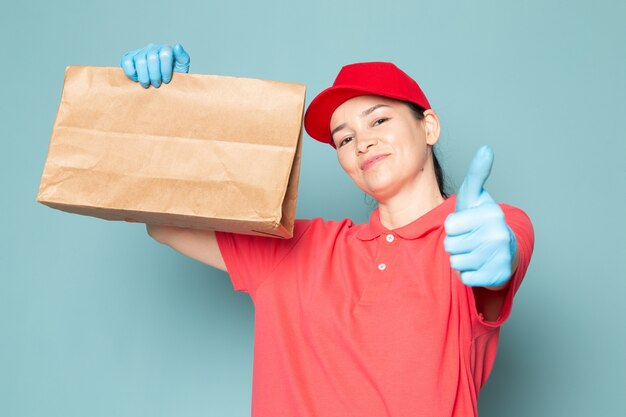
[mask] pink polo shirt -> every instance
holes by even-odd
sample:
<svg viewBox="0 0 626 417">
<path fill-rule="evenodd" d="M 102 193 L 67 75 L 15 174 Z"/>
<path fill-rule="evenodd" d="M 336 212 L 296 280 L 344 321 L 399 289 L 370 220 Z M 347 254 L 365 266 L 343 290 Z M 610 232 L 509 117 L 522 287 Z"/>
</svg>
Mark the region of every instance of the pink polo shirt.
<svg viewBox="0 0 626 417">
<path fill-rule="evenodd" d="M 249 292 L 255 307 L 255 334 L 252 401 L 252 416 L 375 417 L 379 416 L 424 417 L 476 416 L 478 392 L 487 379 L 495 360 L 500 326 L 510 315 L 514 295 L 521 283 L 531 257 L 534 241 L 532 224 L 524 212 L 511 206 L 501 205 L 508 224 L 514 232 L 518 243 L 519 264 L 511 282 L 500 317 L 494 322 L 487 322 L 477 311 L 472 288 L 464 285 L 451 268 L 442 242 L 445 237 L 444 220 L 456 208 L 454 196 L 410 224 L 391 231 L 381 225 L 377 210 L 372 213 L 369 223 L 355 225 L 352 221 L 297 220 L 293 239 L 286 240 L 217 232 L 218 243 L 236 291 Z"/>
</svg>

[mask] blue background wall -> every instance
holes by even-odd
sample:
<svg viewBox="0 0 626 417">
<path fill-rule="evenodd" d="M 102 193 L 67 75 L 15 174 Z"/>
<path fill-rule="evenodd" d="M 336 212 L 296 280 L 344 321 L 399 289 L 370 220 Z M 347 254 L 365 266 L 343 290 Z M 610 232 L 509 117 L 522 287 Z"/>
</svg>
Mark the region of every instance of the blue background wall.
<svg viewBox="0 0 626 417">
<path fill-rule="evenodd" d="M 187 1 L 176 7 L 173 2 L 73 2 L 61 1 L 3 5 L 0 28 L 5 47 L 0 80 L 2 142 L 1 161 L 0 320 L 0 416 L 249 416 L 253 341 L 253 307 L 247 295 L 234 292 L 227 275 L 186 258 L 148 238 L 143 225 L 113 222 L 62 213 L 34 202 L 60 97 L 65 65 L 117 65 L 122 52 L 151 43 L 181 42 L 192 56 L 192 72 L 242 76 L 307 83 L 308 100 L 331 83 L 342 64 L 368 60 L 392 60 L 419 81 L 444 124 L 439 149 L 453 185 L 459 186 L 474 151 L 483 143 L 492 144 L 497 158 L 487 188 L 496 199 L 520 206 L 530 214 L 536 229 L 535 256 L 502 335 L 496 367 L 479 400 L 480 416 L 626 416 L 626 337 L 624 324 L 626 287 L 625 187 L 626 3 L 622 1 L 390 1 Z M 298 217 L 367 219 L 371 206 L 340 168 L 331 149 L 305 137 Z"/>
</svg>

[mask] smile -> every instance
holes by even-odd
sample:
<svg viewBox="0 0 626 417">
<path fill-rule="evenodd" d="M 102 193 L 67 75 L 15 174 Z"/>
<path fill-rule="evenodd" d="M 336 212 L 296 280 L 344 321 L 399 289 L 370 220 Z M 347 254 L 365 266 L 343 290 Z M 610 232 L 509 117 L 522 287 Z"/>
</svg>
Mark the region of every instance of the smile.
<svg viewBox="0 0 626 417">
<path fill-rule="evenodd" d="M 360 166 L 361 170 L 366 171 L 372 167 L 373 165 L 389 156 L 389 154 L 380 154 L 382 155 L 377 155 L 370 158 L 364 161 Z"/>
</svg>

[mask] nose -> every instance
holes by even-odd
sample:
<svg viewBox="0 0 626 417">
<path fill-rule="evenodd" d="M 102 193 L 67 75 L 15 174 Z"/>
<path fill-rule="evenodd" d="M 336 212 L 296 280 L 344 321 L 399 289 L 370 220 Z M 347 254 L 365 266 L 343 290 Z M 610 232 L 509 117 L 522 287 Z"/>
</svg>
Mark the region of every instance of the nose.
<svg viewBox="0 0 626 417">
<path fill-rule="evenodd" d="M 357 144 L 356 149 L 358 154 L 366 153 L 369 149 L 373 145 L 377 144 L 378 140 L 375 135 L 369 135 L 365 134 L 367 135 L 361 135 L 361 138 L 357 137 Z"/>
</svg>

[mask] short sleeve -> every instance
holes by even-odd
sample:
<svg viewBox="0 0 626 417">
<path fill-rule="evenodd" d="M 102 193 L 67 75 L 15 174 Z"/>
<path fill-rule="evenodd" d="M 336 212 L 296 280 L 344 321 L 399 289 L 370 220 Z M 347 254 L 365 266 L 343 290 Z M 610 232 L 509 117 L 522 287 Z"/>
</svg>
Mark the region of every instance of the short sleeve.
<svg viewBox="0 0 626 417">
<path fill-rule="evenodd" d="M 514 297 L 520 287 L 529 265 L 534 247 L 534 230 L 530 219 L 526 213 L 519 208 L 505 204 L 499 204 L 504 213 L 506 222 L 513 232 L 517 243 L 518 261 L 517 267 L 511 279 L 500 314 L 496 321 L 487 321 L 481 316 L 479 316 L 479 322 L 489 327 L 499 327 L 507 320 L 511 313 Z"/>
<path fill-rule="evenodd" d="M 219 248 L 235 290 L 253 295 L 258 287 L 290 252 L 307 230 L 310 224 L 310 220 L 296 220 L 294 226 L 294 233 L 292 239 L 283 239 L 271 237 L 256 236 L 216 231 L 216 236 Z"/>
</svg>

